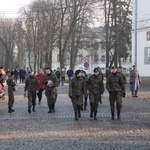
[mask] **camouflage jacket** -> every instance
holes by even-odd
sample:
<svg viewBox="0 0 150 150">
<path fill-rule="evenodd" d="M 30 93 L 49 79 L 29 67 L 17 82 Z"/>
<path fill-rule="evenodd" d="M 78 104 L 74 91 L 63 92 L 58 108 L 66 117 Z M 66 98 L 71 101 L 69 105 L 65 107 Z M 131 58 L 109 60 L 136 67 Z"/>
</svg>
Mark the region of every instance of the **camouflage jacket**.
<svg viewBox="0 0 150 150">
<path fill-rule="evenodd" d="M 46 88 L 44 89 L 48 90 L 52 90 L 57 87 L 58 87 L 58 82 L 57 78 L 54 74 L 50 73 L 52 74 L 46 74 L 44 79 L 44 83 L 46 86 Z M 51 79 L 52 83 L 50 87 L 48 84 L 48 81 L 50 81 Z"/>
<path fill-rule="evenodd" d="M 84 94 L 85 94 L 86 97 L 87 93 L 85 86 L 85 83 L 83 79 L 84 78 L 79 77 L 81 78 L 74 77 L 71 81 L 70 85 L 69 86 L 69 97 L 76 96 L 80 96 Z"/>
<path fill-rule="evenodd" d="M 28 77 L 25 82 L 25 84 L 24 91 L 28 90 L 29 91 L 38 91 L 40 86 L 39 80 L 34 76 L 30 77 L 32 76 L 28 76 Z"/>
<path fill-rule="evenodd" d="M 15 81 L 14 80 L 14 76 L 13 78 L 12 76 L 8 78 L 6 82 L 7 82 L 8 88 L 8 90 L 13 90 L 13 89 L 16 85 Z"/>
<path fill-rule="evenodd" d="M 107 78 L 106 85 L 106 89 L 110 92 L 119 92 L 124 91 L 125 88 L 124 81 L 120 74 L 117 73 L 113 74 L 113 73 Z"/>
<path fill-rule="evenodd" d="M 104 85 L 103 80 L 101 75 L 95 76 L 94 74 L 92 75 L 88 78 L 86 83 L 87 89 L 91 92 L 95 94 L 99 94 L 97 93 L 102 94 L 104 93 Z"/>
<path fill-rule="evenodd" d="M 123 79 L 125 85 L 127 82 L 126 80 L 126 76 L 121 72 L 117 73 L 120 75 L 121 75 L 121 76 Z"/>
</svg>

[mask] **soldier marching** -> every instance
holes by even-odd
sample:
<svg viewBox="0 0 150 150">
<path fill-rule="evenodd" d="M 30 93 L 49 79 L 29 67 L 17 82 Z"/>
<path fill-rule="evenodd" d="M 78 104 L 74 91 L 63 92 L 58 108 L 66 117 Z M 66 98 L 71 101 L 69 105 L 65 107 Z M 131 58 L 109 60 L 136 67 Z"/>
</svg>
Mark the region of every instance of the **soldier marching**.
<svg viewBox="0 0 150 150">
<path fill-rule="evenodd" d="M 83 110 L 87 110 L 87 101 L 89 98 L 90 110 L 90 117 L 95 119 L 93 120 L 97 120 L 98 105 L 99 101 L 101 103 L 103 102 L 99 99 L 103 97 L 104 89 L 103 77 L 99 67 L 98 67 L 93 70 L 93 74 L 92 75 L 88 77 L 85 71 L 81 70 L 77 70 L 75 71 L 75 75 L 71 80 L 69 86 L 69 96 L 71 99 L 74 111 L 75 120 L 77 120 L 82 117 L 81 116 L 81 111 Z M 39 80 L 36 75 L 35 77 L 33 72 L 32 69 L 29 73 L 29 75 L 25 81 L 24 94 L 27 95 L 28 99 L 28 112 L 31 113 L 31 107 L 33 112 L 35 112 L 36 100 L 36 96 L 40 89 L 40 84 L 44 86 L 45 90 L 45 95 L 47 98 L 47 104 L 49 109 L 48 113 L 56 112 L 55 111 L 55 105 L 57 97 L 57 88 L 59 84 L 58 80 L 55 74 L 53 73 L 52 72 L 51 68 L 46 68 L 45 71 L 45 75 L 43 72 L 43 79 L 39 84 Z M 111 113 L 111 119 L 114 120 L 115 118 L 115 104 L 116 102 L 117 118 L 118 119 L 120 119 L 120 115 L 122 106 L 122 97 L 125 96 L 125 89 L 126 79 L 122 72 L 122 67 L 121 66 L 117 67 L 113 66 L 111 70 L 111 74 L 107 76 L 106 85 L 106 89 L 108 90 L 109 94 L 109 98 Z M 14 79 L 14 72 L 12 71 L 10 76 L 7 81 L 8 87 L 8 95 L 9 99 L 8 104 L 8 112 L 11 113 L 15 111 L 12 109 L 14 102 L 14 97 L 13 92 L 14 88 L 16 85 Z M 136 90 L 135 93 L 136 95 Z"/>
</svg>

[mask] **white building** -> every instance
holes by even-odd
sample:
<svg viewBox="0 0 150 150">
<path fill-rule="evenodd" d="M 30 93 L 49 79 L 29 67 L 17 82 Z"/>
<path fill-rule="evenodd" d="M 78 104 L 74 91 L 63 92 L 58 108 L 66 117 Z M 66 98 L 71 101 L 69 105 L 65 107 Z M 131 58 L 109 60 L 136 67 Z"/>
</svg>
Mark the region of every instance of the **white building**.
<svg viewBox="0 0 150 150">
<path fill-rule="evenodd" d="M 150 0 L 134 0 L 133 6 L 134 4 L 133 15 L 133 25 L 132 30 L 133 28 L 132 37 L 132 63 L 137 65 L 137 69 L 139 70 L 141 76 L 144 77 L 150 77 L 150 40 L 150 12 L 149 8 L 150 4 Z"/>
</svg>

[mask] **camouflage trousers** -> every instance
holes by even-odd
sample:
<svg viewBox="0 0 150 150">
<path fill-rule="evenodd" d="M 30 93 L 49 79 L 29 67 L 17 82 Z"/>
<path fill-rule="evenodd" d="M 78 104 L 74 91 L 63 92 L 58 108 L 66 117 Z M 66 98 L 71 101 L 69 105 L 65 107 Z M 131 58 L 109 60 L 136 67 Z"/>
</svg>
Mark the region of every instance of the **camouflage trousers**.
<svg viewBox="0 0 150 150">
<path fill-rule="evenodd" d="M 50 107 L 54 104 L 56 103 L 57 95 L 57 89 L 53 88 L 55 89 L 50 90 L 46 90 L 45 93 L 46 98 L 47 96 L 47 105 Z"/>
<path fill-rule="evenodd" d="M 91 92 L 89 93 L 90 107 L 91 111 L 96 112 L 97 112 L 99 99 L 100 95 L 99 93 L 97 94 L 95 94 Z"/>
<path fill-rule="evenodd" d="M 9 109 L 11 107 L 13 107 L 14 101 L 14 94 L 12 90 L 8 90 L 8 105 Z"/>
<path fill-rule="evenodd" d="M 79 112 L 77 111 L 83 109 L 83 95 L 79 96 L 72 96 L 72 100 L 71 98 L 73 107 L 74 110 L 74 114 L 75 113 Z"/>
<path fill-rule="evenodd" d="M 35 106 L 36 104 L 36 91 L 28 91 L 28 107 Z"/>
<path fill-rule="evenodd" d="M 111 92 L 109 95 L 109 99 L 110 103 L 111 113 L 113 113 L 114 115 L 115 109 L 115 104 L 116 102 L 117 112 L 120 112 L 122 107 L 122 92 Z"/>
</svg>

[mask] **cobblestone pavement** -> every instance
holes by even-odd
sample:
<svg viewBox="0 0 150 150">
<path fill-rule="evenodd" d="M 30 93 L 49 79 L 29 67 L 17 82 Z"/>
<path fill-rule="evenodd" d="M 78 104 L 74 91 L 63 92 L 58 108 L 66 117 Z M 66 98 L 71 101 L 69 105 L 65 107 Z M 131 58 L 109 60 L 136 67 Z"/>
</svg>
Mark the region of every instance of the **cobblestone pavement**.
<svg viewBox="0 0 150 150">
<path fill-rule="evenodd" d="M 36 104 L 36 112 L 32 112 L 30 115 L 27 111 L 27 99 L 24 99 L 23 94 L 23 84 L 19 84 L 19 90 L 15 94 L 15 101 L 14 106 L 15 112 L 11 114 L 8 113 L 7 102 L 8 104 L 8 97 L 4 100 L 0 100 L 0 150 L 150 150 L 150 90 L 147 88 L 140 88 L 139 98 L 132 98 L 127 88 L 127 96 L 123 100 L 123 106 L 122 110 L 121 119 L 112 121 L 110 118 L 110 111 L 107 90 L 104 95 L 103 102 L 99 107 L 98 114 L 98 120 L 96 121 L 90 118 L 89 115 L 90 109 L 88 103 L 87 111 L 82 111 L 82 118 L 77 121 L 74 120 L 74 116 L 71 102 L 67 95 L 68 91 L 68 85 L 58 87 L 58 92 L 59 96 L 56 105 L 56 113 L 49 114 L 47 113 L 48 109 L 45 95 L 43 94 L 42 104 Z"/>
</svg>

